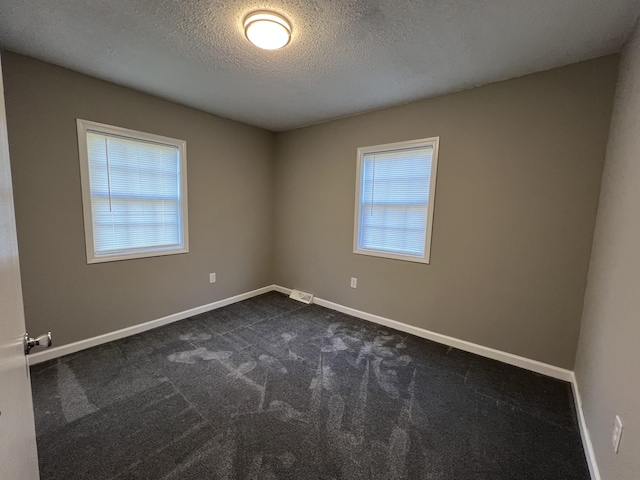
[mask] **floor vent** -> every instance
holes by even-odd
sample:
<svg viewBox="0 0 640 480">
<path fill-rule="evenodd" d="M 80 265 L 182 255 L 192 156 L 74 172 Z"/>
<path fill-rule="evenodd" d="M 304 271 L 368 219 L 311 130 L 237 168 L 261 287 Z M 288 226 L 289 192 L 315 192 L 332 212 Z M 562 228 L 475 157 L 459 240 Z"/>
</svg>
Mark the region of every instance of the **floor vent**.
<svg viewBox="0 0 640 480">
<path fill-rule="evenodd" d="M 294 289 L 291 293 L 289 298 L 299 301 L 306 304 L 310 304 L 312 302 L 313 298 L 313 294 L 304 292 Z"/>
</svg>

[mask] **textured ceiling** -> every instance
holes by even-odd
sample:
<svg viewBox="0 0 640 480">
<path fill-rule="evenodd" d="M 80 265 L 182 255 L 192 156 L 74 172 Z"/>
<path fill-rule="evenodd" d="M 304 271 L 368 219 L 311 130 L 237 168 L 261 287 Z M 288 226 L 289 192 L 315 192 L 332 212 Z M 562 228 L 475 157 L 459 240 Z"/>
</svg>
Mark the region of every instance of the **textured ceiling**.
<svg viewBox="0 0 640 480">
<path fill-rule="evenodd" d="M 0 0 L 0 43 L 1 47 L 252 125 L 280 131 L 374 109 L 480 85 L 611 53 L 620 48 L 637 17 L 637 0 L 293 0 L 289 1 L 145 0 Z M 292 42 L 280 51 L 263 51 L 246 42 L 241 23 L 247 12 L 267 8 L 289 17 L 293 27 Z"/>
</svg>

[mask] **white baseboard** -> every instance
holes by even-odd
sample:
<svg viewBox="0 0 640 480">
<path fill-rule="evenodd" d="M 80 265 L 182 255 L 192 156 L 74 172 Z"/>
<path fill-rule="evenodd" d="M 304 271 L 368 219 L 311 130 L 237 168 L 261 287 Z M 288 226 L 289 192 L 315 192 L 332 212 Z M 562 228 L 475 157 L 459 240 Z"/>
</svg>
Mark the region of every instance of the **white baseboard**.
<svg viewBox="0 0 640 480">
<path fill-rule="evenodd" d="M 275 291 L 288 295 L 290 295 L 292 291 L 292 289 L 287 288 L 277 285 L 274 284 L 273 287 L 274 291 Z M 311 302 L 314 303 L 316 302 Z"/>
<path fill-rule="evenodd" d="M 180 320 L 202 313 L 219 308 L 274 290 L 275 285 L 270 285 L 265 287 L 187 310 L 157 319 L 87 339 L 56 347 L 28 355 L 29 365 L 33 365 L 76 352 L 95 346 L 143 332 Z"/>
<path fill-rule="evenodd" d="M 408 333 L 439 343 L 525 369 L 548 376 L 570 382 L 573 378 L 573 372 L 569 370 L 527 358 L 445 335 L 383 317 L 358 310 L 319 298 L 314 296 L 313 303 L 325 307 L 384 326 Z M 290 295 L 291 290 L 274 284 L 274 290 Z"/>
<path fill-rule="evenodd" d="M 597 465 L 594 448 L 591 439 L 587 426 L 582 404 L 582 400 L 579 391 L 577 379 L 572 371 L 572 378 L 571 382 L 573 390 L 576 411 L 577 413 L 581 436 L 584 449 L 590 474 L 592 480 L 601 480 L 600 472 Z"/>
</svg>

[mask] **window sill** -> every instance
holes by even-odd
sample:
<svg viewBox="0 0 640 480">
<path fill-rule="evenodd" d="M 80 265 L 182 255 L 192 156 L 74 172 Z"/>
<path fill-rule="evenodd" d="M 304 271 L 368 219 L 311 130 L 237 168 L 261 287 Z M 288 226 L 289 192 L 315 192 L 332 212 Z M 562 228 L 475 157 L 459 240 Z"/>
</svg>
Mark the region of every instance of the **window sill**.
<svg viewBox="0 0 640 480">
<path fill-rule="evenodd" d="M 95 257 L 95 256 L 87 258 L 87 264 L 92 264 L 127 260 L 144 258 L 180 254 L 189 253 L 189 248 L 178 248 L 180 249 L 163 250 L 128 253 L 101 256 Z"/>
<path fill-rule="evenodd" d="M 397 254 L 388 252 L 374 250 L 360 249 L 357 248 L 353 250 L 353 253 L 361 255 L 371 256 L 396 260 L 425 264 L 429 264 L 430 260 L 428 256 L 426 257 L 421 257 L 406 255 Z"/>
</svg>

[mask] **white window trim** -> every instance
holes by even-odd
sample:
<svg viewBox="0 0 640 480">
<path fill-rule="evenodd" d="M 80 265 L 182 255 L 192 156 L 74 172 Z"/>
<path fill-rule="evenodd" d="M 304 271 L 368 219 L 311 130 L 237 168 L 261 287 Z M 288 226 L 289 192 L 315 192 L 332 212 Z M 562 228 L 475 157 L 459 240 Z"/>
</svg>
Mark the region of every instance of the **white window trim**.
<svg viewBox="0 0 640 480">
<path fill-rule="evenodd" d="M 439 137 L 431 137 L 422 139 L 358 148 L 357 153 L 356 189 L 355 202 L 354 227 L 353 253 L 357 254 L 427 264 L 431 263 L 430 262 L 436 184 L 439 141 Z M 408 148 L 427 147 L 429 146 L 433 148 L 429 195 L 429 201 L 427 219 L 427 225 L 425 237 L 425 253 L 423 257 L 417 256 L 396 254 L 378 250 L 358 248 L 361 191 L 363 179 L 362 178 L 362 160 L 365 154 L 382 152 Z"/>
<path fill-rule="evenodd" d="M 189 252 L 188 223 L 186 145 L 185 141 L 105 124 L 80 119 L 76 119 L 77 127 L 83 208 L 86 254 L 88 264 L 117 261 L 132 259 L 188 253 Z M 178 147 L 180 158 L 181 217 L 182 223 L 182 235 L 183 243 L 182 248 L 163 249 L 163 247 L 151 247 L 130 253 L 115 255 L 95 255 L 91 198 L 87 137 L 88 131 L 134 139 Z"/>
</svg>

